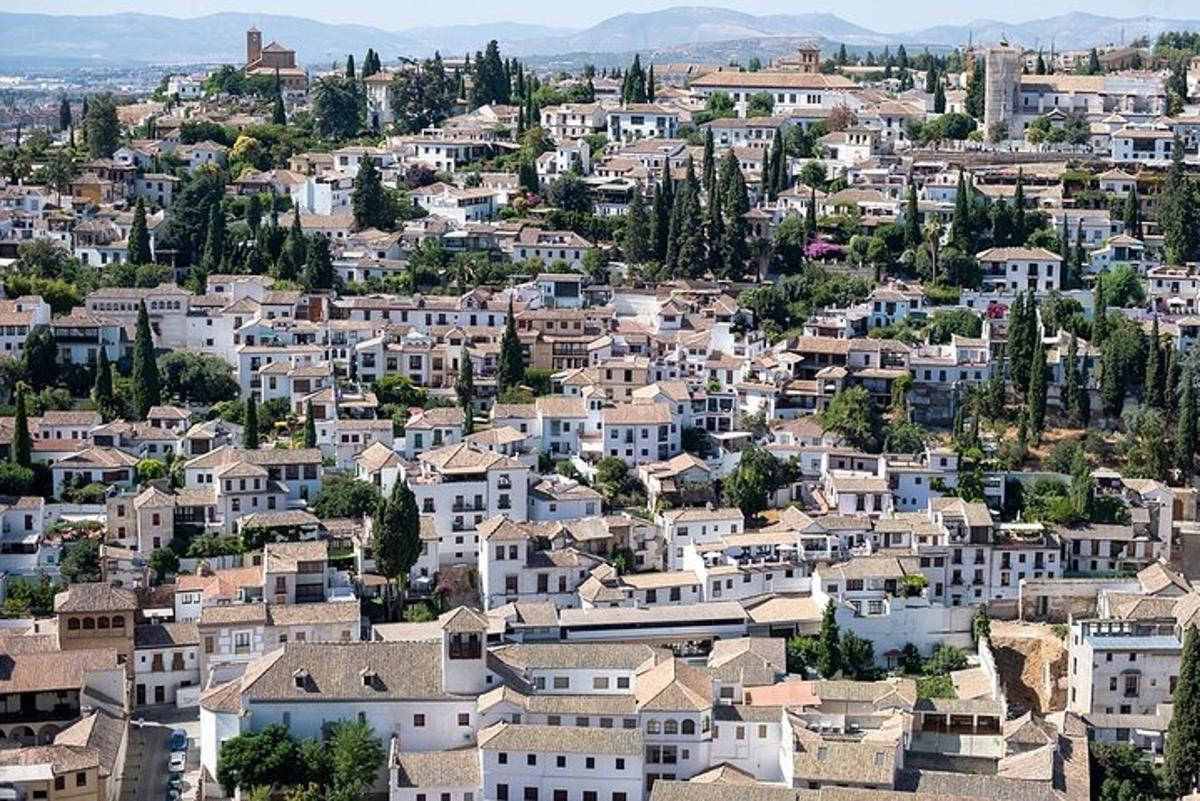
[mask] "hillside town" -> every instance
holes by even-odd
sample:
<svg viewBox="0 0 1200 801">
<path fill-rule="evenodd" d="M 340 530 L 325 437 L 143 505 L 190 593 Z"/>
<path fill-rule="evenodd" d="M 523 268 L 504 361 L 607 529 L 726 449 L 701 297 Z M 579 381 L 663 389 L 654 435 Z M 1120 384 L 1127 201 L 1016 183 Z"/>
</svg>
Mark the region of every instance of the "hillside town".
<svg viewBox="0 0 1200 801">
<path fill-rule="evenodd" d="M 491 41 L 476 52 L 399 58 L 364 46 L 332 69 L 304 63 L 268 30 L 249 29 L 243 60 L 200 74 L 165 74 L 152 94 L 68 94 L 0 120 L 0 798 L 6 801 L 940 801 L 1148 801 L 1200 797 L 1200 191 L 1200 34 L 1184 32 L 1072 52 L 979 41 L 943 52 L 802 42 L 792 55 L 737 64 L 671 63 L 640 54 L 618 69 L 535 70 Z"/>
</svg>

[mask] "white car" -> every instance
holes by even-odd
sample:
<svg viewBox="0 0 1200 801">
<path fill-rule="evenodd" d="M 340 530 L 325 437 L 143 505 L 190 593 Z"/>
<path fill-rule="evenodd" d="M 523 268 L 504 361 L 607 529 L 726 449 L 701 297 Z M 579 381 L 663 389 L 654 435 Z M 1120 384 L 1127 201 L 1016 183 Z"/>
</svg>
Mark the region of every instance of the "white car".
<svg viewBox="0 0 1200 801">
<path fill-rule="evenodd" d="M 185 751 L 177 751 L 170 754 L 169 769 L 170 773 L 183 773 L 186 769 L 187 756 Z"/>
</svg>

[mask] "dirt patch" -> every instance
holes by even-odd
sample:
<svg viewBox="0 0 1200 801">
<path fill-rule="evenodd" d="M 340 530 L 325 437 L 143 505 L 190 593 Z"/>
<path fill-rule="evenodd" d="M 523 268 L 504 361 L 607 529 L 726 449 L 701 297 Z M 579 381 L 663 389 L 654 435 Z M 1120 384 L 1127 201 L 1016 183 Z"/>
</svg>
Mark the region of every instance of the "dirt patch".
<svg viewBox="0 0 1200 801">
<path fill-rule="evenodd" d="M 1066 643 L 1047 625 L 1018 622 L 992 621 L 990 639 L 1001 683 L 1008 701 L 1010 714 L 1021 713 L 1030 710 L 1041 714 L 1065 708 L 1067 696 L 1067 658 Z"/>
</svg>

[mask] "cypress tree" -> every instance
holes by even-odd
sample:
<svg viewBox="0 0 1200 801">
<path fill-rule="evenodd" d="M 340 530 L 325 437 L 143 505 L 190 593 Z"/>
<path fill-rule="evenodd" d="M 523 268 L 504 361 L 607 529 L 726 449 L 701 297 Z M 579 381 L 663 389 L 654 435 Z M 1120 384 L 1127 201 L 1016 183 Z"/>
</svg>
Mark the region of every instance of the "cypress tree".
<svg viewBox="0 0 1200 801">
<path fill-rule="evenodd" d="M 1024 245 L 1028 234 L 1025 203 L 1025 195 L 1023 185 L 1023 170 L 1019 169 L 1014 194 L 1013 202 L 1014 206 L 1013 211 L 1012 240 L 1015 245 L 1020 246 Z"/>
<path fill-rule="evenodd" d="M 457 395 L 464 414 L 464 434 L 470 434 L 474 432 L 474 417 L 475 411 L 474 406 L 475 394 L 473 376 L 473 367 L 467 347 L 464 343 L 460 353 L 460 365 L 456 388 Z"/>
<path fill-rule="evenodd" d="M 702 183 L 705 194 L 710 203 L 715 190 L 716 180 L 716 169 L 714 135 L 711 127 L 707 127 L 705 133 L 702 162 Z"/>
<path fill-rule="evenodd" d="M 1076 453 L 1071 466 L 1072 479 L 1069 491 L 1069 497 L 1074 515 L 1081 521 L 1089 521 L 1092 516 L 1094 501 L 1094 483 L 1091 476 L 1091 471 L 1081 451 Z"/>
<path fill-rule="evenodd" d="M 1182 385 L 1182 366 L 1176 349 L 1168 344 L 1164 349 L 1166 356 L 1166 367 L 1163 393 L 1167 420 L 1172 422 L 1176 420 L 1179 408 L 1179 390 Z"/>
<path fill-rule="evenodd" d="M 391 204 L 382 183 L 382 178 L 372 159 L 365 159 L 361 165 L 355 178 L 351 201 L 355 225 L 359 228 L 377 228 L 383 230 L 389 229 L 393 223 Z"/>
<path fill-rule="evenodd" d="M 674 202 L 673 186 L 670 171 L 669 159 L 664 158 L 660 185 L 656 189 L 653 200 L 652 210 L 654 226 L 654 249 L 655 257 L 661 262 L 665 263 L 669 238 L 669 233 L 671 212 Z"/>
<path fill-rule="evenodd" d="M 1194 385 L 1194 377 L 1190 370 L 1185 370 L 1181 377 L 1178 393 L 1179 400 L 1175 436 L 1173 446 L 1176 467 L 1180 470 L 1185 480 L 1192 476 L 1194 469 L 1194 456 L 1198 447 L 1197 409 Z"/>
<path fill-rule="evenodd" d="M 1106 297 L 1104 285 L 1103 274 L 1097 275 L 1093 291 L 1093 308 L 1092 341 L 1094 345 L 1098 347 L 1102 346 L 1107 338 L 1108 328 L 1108 317 Z"/>
<path fill-rule="evenodd" d="M 259 428 L 257 410 L 257 402 L 255 396 L 252 392 L 248 395 L 245 404 L 242 443 L 243 448 L 251 450 L 259 448 Z"/>
<path fill-rule="evenodd" d="M 1040 435 L 1044 431 L 1047 395 L 1047 375 L 1046 356 L 1042 337 L 1038 335 L 1030 363 L 1030 371 L 1028 400 L 1031 429 L 1035 439 L 1040 439 Z"/>
<path fill-rule="evenodd" d="M 650 256 L 653 243 L 653 234 L 641 191 L 635 187 L 626 215 L 621 237 L 621 249 L 626 262 L 633 264 L 642 264 Z"/>
<path fill-rule="evenodd" d="M 136 419 L 144 420 L 150 408 L 161 403 L 161 380 L 156 361 L 148 312 L 144 300 L 139 306 L 135 332 L 132 373 L 132 410 Z"/>
<path fill-rule="evenodd" d="M 1070 335 L 1067 355 L 1065 383 L 1062 400 L 1063 410 L 1067 413 L 1071 426 L 1075 428 L 1083 428 L 1083 421 L 1078 418 L 1080 400 L 1078 396 L 1082 390 L 1078 365 L 1078 349 L 1077 338 L 1073 333 Z"/>
<path fill-rule="evenodd" d="M 823 611 L 819 635 L 819 645 L 817 663 L 819 673 L 824 678 L 829 679 L 834 677 L 841 668 L 841 661 L 840 632 L 836 617 L 836 607 L 834 602 L 831 598 Z"/>
<path fill-rule="evenodd" d="M 107 354 L 107 347 L 100 347 L 99 352 L 95 377 L 93 387 L 93 399 L 97 407 L 106 418 L 112 407 L 113 395 L 113 387 L 111 367 Z"/>
<path fill-rule="evenodd" d="M 1163 770 L 1166 787 L 1172 797 L 1182 797 L 1191 793 L 1195 788 L 1200 767 L 1200 638 L 1194 625 L 1187 623 L 1185 627 L 1179 673 L 1172 699 L 1174 709 L 1168 728 Z"/>
<path fill-rule="evenodd" d="M 286 111 L 284 103 L 281 85 L 277 73 L 276 80 L 276 86 L 274 96 L 272 115 L 272 123 L 276 125 L 286 125 L 287 121 Z"/>
<path fill-rule="evenodd" d="M 1075 274 L 1072 278 L 1072 286 L 1079 286 L 1082 282 L 1082 277 L 1087 259 L 1083 227 L 1083 221 L 1082 217 L 1077 221 L 1074 260 Z"/>
<path fill-rule="evenodd" d="M 19 382 L 17 386 L 15 405 L 16 409 L 14 418 L 11 449 L 11 461 L 23 467 L 29 467 L 32 462 L 32 441 L 28 426 L 25 386 L 24 382 Z"/>
<path fill-rule="evenodd" d="M 65 131 L 71 128 L 73 123 L 71 108 L 70 103 L 64 95 L 61 99 L 59 109 L 59 131 Z"/>
<path fill-rule="evenodd" d="M 933 92 L 933 105 L 935 114 L 944 114 L 946 110 L 946 101 L 945 90 L 943 82 L 935 76 L 935 86 Z"/>
<path fill-rule="evenodd" d="M 646 82 L 646 102 L 651 103 L 655 102 L 656 94 L 656 84 L 653 65 L 651 65 L 648 70 Z"/>
<path fill-rule="evenodd" d="M 969 254 L 973 252 L 971 245 L 972 238 L 971 227 L 971 201 L 968 195 L 969 190 L 964 171 L 959 171 L 955 201 L 951 222 L 951 240 L 958 249 Z"/>
<path fill-rule="evenodd" d="M 1025 292 L 1019 292 L 1013 302 L 1009 315 L 1009 323 L 1007 333 L 1007 345 L 1010 376 L 1018 393 L 1024 396 L 1027 392 L 1029 381 L 1029 367 L 1032 358 L 1031 339 L 1029 333 L 1032 327 L 1030 315 L 1035 313 L 1032 303 L 1027 306 Z"/>
<path fill-rule="evenodd" d="M 1164 374 L 1162 362 L 1162 350 L 1158 319 L 1155 314 L 1152 324 L 1151 332 L 1147 345 L 1147 363 L 1145 373 L 1145 382 L 1143 392 L 1143 402 L 1151 408 L 1162 410 L 1164 406 Z"/>
<path fill-rule="evenodd" d="M 135 205 L 133 218 L 128 238 L 127 259 L 130 264 L 139 265 L 151 263 L 152 258 L 149 235 L 147 225 L 144 199 L 139 197 Z"/>
<path fill-rule="evenodd" d="M 723 207 L 719 184 L 714 180 L 711 191 L 708 197 L 708 203 L 704 213 L 704 259 L 706 272 L 714 276 L 720 274 L 722 263 L 721 245 L 724 232 Z"/>
<path fill-rule="evenodd" d="M 299 211 L 294 210 L 292 222 L 276 263 L 276 272 L 275 277 L 282 280 L 295 280 L 307 259 L 307 245 L 305 236 L 301 227 Z"/>
<path fill-rule="evenodd" d="M 357 77 L 355 67 L 355 62 L 353 54 L 349 54 L 347 57 L 345 72 L 345 77 L 351 80 L 355 80 Z"/>
<path fill-rule="evenodd" d="M 914 250 L 920 246 L 922 239 L 919 215 L 919 209 L 915 185 L 910 181 L 906 202 L 904 225 L 905 248 Z"/>
<path fill-rule="evenodd" d="M 210 213 L 205 244 L 199 267 L 201 272 L 205 276 L 220 272 L 224 258 L 226 241 L 225 230 L 225 219 L 219 203 L 212 203 L 210 209 Z"/>
<path fill-rule="evenodd" d="M 1119 362 L 1113 340 L 1109 339 L 1104 344 L 1101 355 L 1101 367 L 1100 392 L 1102 408 L 1109 417 L 1115 418 L 1120 415 L 1123 407 L 1125 396 L 1124 378 L 1118 368 Z"/>
<path fill-rule="evenodd" d="M 262 202 L 260 193 L 255 193 L 250 196 L 247 202 L 247 208 L 245 218 L 247 223 L 253 235 L 257 236 L 262 220 Z"/>
<path fill-rule="evenodd" d="M 673 276 L 692 276 L 702 262 L 701 256 L 700 229 L 698 222 L 701 209 L 699 203 L 699 185 L 692 160 L 689 155 L 685 173 L 685 179 L 674 201 L 669 221 L 666 266 L 669 273 Z"/>
<path fill-rule="evenodd" d="M 724 275 L 733 280 L 741 280 L 745 273 L 749 252 L 746 240 L 747 230 L 745 215 L 749 210 L 749 202 L 744 178 L 736 157 L 732 151 L 728 151 L 722 159 L 719 179 L 721 199 L 724 207 L 723 232 L 721 249 Z"/>
<path fill-rule="evenodd" d="M 815 192 L 815 188 L 811 188 L 810 193 L 810 200 L 805 212 L 805 238 L 809 243 L 817 237 L 818 227 Z"/>
<path fill-rule="evenodd" d="M 332 290 L 336 281 L 336 276 L 331 256 L 329 239 L 323 234 L 313 236 L 307 247 L 307 257 L 304 273 L 304 284 L 308 290 Z"/>
<path fill-rule="evenodd" d="M 1135 184 L 1126 196 L 1123 207 L 1123 222 L 1128 235 L 1135 238 L 1141 239 L 1141 218 L 1140 201 L 1136 184 Z"/>
<path fill-rule="evenodd" d="M 306 403 L 305 413 L 304 434 L 304 448 L 315 448 L 317 445 L 317 434 L 316 423 L 313 410 L 313 405 L 310 398 Z"/>
<path fill-rule="evenodd" d="M 516 332 L 512 301 L 510 296 L 505 327 L 500 344 L 497 369 L 497 378 L 498 390 L 501 395 L 508 389 L 518 387 L 523 383 L 525 370 L 523 353 L 519 339 Z"/>
<path fill-rule="evenodd" d="M 1193 186 L 1187 175 L 1184 160 L 1184 148 L 1181 139 L 1176 135 L 1172 149 L 1172 162 L 1160 196 L 1159 220 L 1164 239 L 1165 263 L 1181 265 L 1196 260 L 1200 252 L 1200 233 L 1197 229 L 1198 218 Z"/>
</svg>

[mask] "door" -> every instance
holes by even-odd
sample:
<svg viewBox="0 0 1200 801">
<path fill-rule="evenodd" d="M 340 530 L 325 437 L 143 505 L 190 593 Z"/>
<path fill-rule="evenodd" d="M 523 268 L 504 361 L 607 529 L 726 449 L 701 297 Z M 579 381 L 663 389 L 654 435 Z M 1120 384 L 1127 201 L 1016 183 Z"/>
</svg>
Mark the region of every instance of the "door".
<svg viewBox="0 0 1200 801">
<path fill-rule="evenodd" d="M 137 684 L 136 689 L 136 704 L 140 706 L 146 704 L 146 689 L 144 684 Z"/>
</svg>

